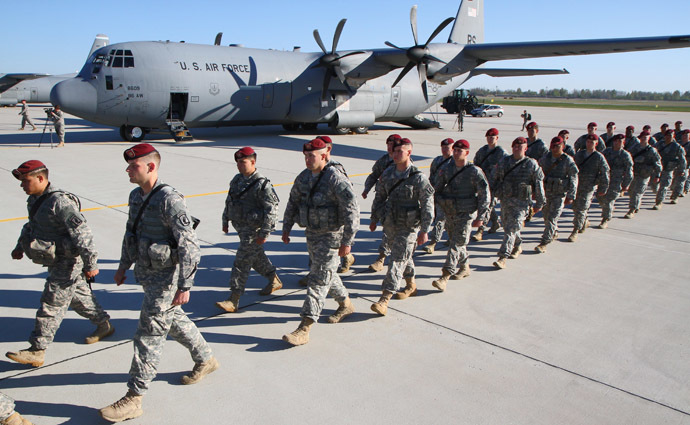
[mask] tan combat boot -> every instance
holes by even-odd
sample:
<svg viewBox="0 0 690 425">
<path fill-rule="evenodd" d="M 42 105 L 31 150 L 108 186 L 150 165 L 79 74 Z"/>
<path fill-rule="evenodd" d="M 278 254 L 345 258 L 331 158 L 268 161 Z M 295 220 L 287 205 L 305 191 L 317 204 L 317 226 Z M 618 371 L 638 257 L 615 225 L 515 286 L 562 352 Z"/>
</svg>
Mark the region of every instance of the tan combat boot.
<svg viewBox="0 0 690 425">
<path fill-rule="evenodd" d="M 442 292 L 445 291 L 448 281 L 451 275 L 447 270 L 443 269 L 442 271 L 442 275 L 439 279 L 432 281 L 432 285 Z"/>
<path fill-rule="evenodd" d="M 34 367 L 39 367 L 44 364 L 45 350 L 34 350 L 29 349 L 25 350 L 21 350 L 17 352 L 7 352 L 5 356 L 14 361 L 22 364 L 26 364 L 30 365 Z"/>
<path fill-rule="evenodd" d="M 98 342 L 114 333 L 115 329 L 107 319 L 106 321 L 98 325 L 96 330 L 89 336 L 85 338 L 85 344 L 92 344 Z"/>
<path fill-rule="evenodd" d="M 624 218 L 627 219 L 632 219 L 634 217 L 635 213 L 636 212 L 632 209 L 631 209 L 625 214 Z"/>
<path fill-rule="evenodd" d="M 433 254 L 435 250 L 436 243 L 438 243 L 434 240 L 430 240 L 432 241 L 429 241 L 427 245 L 426 245 L 422 248 L 425 253 L 428 254 Z"/>
<path fill-rule="evenodd" d="M 499 259 L 493 263 L 494 266 L 499 269 L 504 269 L 506 266 L 506 257 L 501 256 L 501 257 L 497 258 Z"/>
<path fill-rule="evenodd" d="M 306 274 L 306 275 L 301 278 L 298 282 L 298 283 L 301 287 L 305 287 L 308 286 L 308 279 L 309 273 Z"/>
<path fill-rule="evenodd" d="M 574 229 L 568 238 L 568 242 L 574 242 L 577 240 L 578 236 L 578 230 L 576 229 Z"/>
<path fill-rule="evenodd" d="M 328 323 L 338 323 L 347 316 L 351 314 L 355 311 L 354 307 L 349 297 L 344 300 L 344 301 L 339 303 L 339 307 L 334 314 L 328 317 Z"/>
<path fill-rule="evenodd" d="M 215 303 L 217 307 L 226 311 L 226 312 L 233 313 L 238 311 L 239 306 L 239 302 L 241 295 L 239 291 L 232 291 L 229 299 L 224 301 L 217 302 Z"/>
<path fill-rule="evenodd" d="M 371 310 L 383 316 L 385 316 L 387 312 L 387 306 L 393 295 L 393 293 L 388 291 L 383 291 L 383 293 L 379 300 L 375 303 L 371 305 Z"/>
<path fill-rule="evenodd" d="M 101 417 L 111 422 L 120 422 L 141 416 L 143 414 L 142 403 L 143 396 L 138 395 L 131 390 L 129 390 L 126 395 L 114 403 L 106 407 L 99 410 Z"/>
<path fill-rule="evenodd" d="M 662 208 L 662 204 L 661 202 L 657 202 L 652 208 L 654 210 L 660 210 Z"/>
<path fill-rule="evenodd" d="M 482 241 L 483 239 L 483 229 L 481 228 L 479 228 L 472 237 L 472 240 L 475 241 Z"/>
<path fill-rule="evenodd" d="M 587 218 L 587 221 L 586 219 L 582 228 L 577 231 L 580 233 L 584 233 L 587 228 L 590 227 L 590 222 Z"/>
<path fill-rule="evenodd" d="M 33 425 L 33 423 L 22 417 L 19 413 L 15 412 L 7 418 L 1 421 L 0 420 L 0 425 Z"/>
<path fill-rule="evenodd" d="M 396 299 L 400 299 L 400 300 L 408 298 L 408 297 L 416 295 L 417 289 L 414 277 L 405 277 L 406 285 L 405 290 L 401 291 L 396 294 Z"/>
<path fill-rule="evenodd" d="M 672 197 L 671 196 L 669 204 L 670 203 L 671 204 L 675 204 L 673 205 L 677 204 L 677 197 Z"/>
<path fill-rule="evenodd" d="M 268 284 L 260 291 L 260 295 L 269 295 L 274 292 L 282 288 L 282 282 L 279 278 L 275 271 L 268 279 Z"/>
<path fill-rule="evenodd" d="M 517 259 L 520 255 L 522 252 L 521 244 L 520 246 L 514 247 L 514 248 L 509 256 L 510 259 Z"/>
<path fill-rule="evenodd" d="M 538 253 L 545 253 L 546 251 L 546 245 L 548 244 L 540 243 L 539 245 L 535 247 L 535 251 Z"/>
<path fill-rule="evenodd" d="M 59 142 L 61 143 L 58 143 L 56 147 L 58 148 L 60 147 L 64 147 L 65 145 L 65 143 L 63 142 Z"/>
<path fill-rule="evenodd" d="M 219 368 L 219 363 L 216 358 L 212 356 L 210 359 L 204 362 L 196 363 L 193 369 L 189 374 L 182 376 L 181 381 L 182 385 L 189 385 L 194 384 L 198 382 L 203 379 L 203 377 L 211 373 Z"/>
<path fill-rule="evenodd" d="M 603 219 L 602 220 L 599 226 L 600 229 L 606 229 L 608 226 L 609 219 Z"/>
<path fill-rule="evenodd" d="M 382 271 L 384 267 L 384 263 L 386 256 L 380 253 L 376 261 L 369 266 L 369 270 L 376 272 Z"/>
<path fill-rule="evenodd" d="M 351 266 L 355 263 L 355 257 L 351 254 L 347 254 L 346 256 L 342 258 L 342 262 L 337 271 L 337 273 L 345 273 L 349 271 Z"/>
<path fill-rule="evenodd" d="M 469 276 L 471 273 L 470 267 L 468 263 L 461 265 L 458 271 L 449 278 L 452 280 L 459 280 Z"/>
<path fill-rule="evenodd" d="M 294 346 L 303 345 L 309 342 L 309 332 L 311 327 L 314 323 L 314 320 L 307 318 L 302 318 L 301 322 L 296 330 L 289 334 L 287 334 L 282 337 L 283 340 Z"/>
</svg>

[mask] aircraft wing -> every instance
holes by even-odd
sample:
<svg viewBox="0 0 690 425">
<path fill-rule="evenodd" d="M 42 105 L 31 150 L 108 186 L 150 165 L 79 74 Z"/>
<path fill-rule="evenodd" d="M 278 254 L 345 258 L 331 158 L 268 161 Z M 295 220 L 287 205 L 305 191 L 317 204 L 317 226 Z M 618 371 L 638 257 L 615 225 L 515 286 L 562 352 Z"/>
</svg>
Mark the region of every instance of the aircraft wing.
<svg viewBox="0 0 690 425">
<path fill-rule="evenodd" d="M 481 75 L 487 75 L 493 77 L 509 77 L 526 76 L 543 75 L 566 74 L 570 73 L 565 69 L 529 69 L 507 68 L 476 68 L 471 71 L 469 78 Z"/>
<path fill-rule="evenodd" d="M 598 54 L 641 51 L 667 49 L 683 47 L 690 47 L 690 35 L 682 35 L 680 36 L 644 37 L 636 38 L 602 39 L 559 41 L 501 43 L 494 43 L 472 44 L 465 46 L 463 53 L 466 56 L 475 58 L 481 61 L 491 61 L 560 56 Z"/>
<path fill-rule="evenodd" d="M 21 73 L 13 73 L 11 74 L 5 74 L 0 77 L 0 93 L 4 92 L 16 84 L 24 80 L 28 80 L 33 79 L 44 77 L 50 74 L 43 74 Z"/>
</svg>

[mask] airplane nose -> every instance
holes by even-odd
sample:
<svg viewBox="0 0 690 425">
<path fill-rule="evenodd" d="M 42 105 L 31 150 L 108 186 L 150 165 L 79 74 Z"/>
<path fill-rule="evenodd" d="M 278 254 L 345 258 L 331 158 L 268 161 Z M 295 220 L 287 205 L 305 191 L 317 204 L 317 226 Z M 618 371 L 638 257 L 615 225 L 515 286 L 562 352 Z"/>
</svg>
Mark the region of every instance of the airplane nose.
<svg viewBox="0 0 690 425">
<path fill-rule="evenodd" d="M 89 83 L 77 77 L 72 79 L 66 80 L 55 85 L 51 91 L 50 96 L 50 100 L 53 105 L 60 105 L 61 109 L 66 112 L 84 118 L 96 114 L 97 94 L 95 87 Z"/>
</svg>

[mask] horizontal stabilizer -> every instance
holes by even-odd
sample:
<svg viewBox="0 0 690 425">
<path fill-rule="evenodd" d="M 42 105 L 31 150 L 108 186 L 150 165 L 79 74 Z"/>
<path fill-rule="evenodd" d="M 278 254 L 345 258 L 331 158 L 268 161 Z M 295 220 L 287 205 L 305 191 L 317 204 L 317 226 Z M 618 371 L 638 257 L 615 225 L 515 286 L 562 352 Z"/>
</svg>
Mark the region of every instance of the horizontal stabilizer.
<svg viewBox="0 0 690 425">
<path fill-rule="evenodd" d="M 565 69 L 529 69 L 507 68 L 475 68 L 470 74 L 469 78 L 481 75 L 487 75 L 493 77 L 515 77 L 524 76 L 545 75 L 568 74 L 570 73 Z"/>
</svg>

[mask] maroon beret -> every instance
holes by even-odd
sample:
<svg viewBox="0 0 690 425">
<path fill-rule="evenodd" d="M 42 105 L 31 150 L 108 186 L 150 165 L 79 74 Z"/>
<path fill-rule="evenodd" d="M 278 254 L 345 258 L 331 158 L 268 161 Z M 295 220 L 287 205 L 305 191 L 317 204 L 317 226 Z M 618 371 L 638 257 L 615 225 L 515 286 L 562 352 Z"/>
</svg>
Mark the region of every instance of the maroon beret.
<svg viewBox="0 0 690 425">
<path fill-rule="evenodd" d="M 539 127 L 537 123 L 535 122 L 529 122 L 531 123 L 527 124 L 526 128 L 528 129 L 535 128 L 536 126 L 537 130 Z"/>
<path fill-rule="evenodd" d="M 551 139 L 550 146 L 552 148 L 555 146 L 562 144 L 564 144 L 564 139 L 558 136 Z"/>
<path fill-rule="evenodd" d="M 639 137 L 645 136 L 649 136 L 651 135 L 650 131 L 646 130 L 644 130 L 640 133 Z"/>
<path fill-rule="evenodd" d="M 674 135 L 674 130 L 672 129 L 668 129 L 664 132 L 664 136 L 667 135 Z"/>
<path fill-rule="evenodd" d="M 256 152 L 250 147 L 244 147 L 235 152 L 234 157 L 234 158 L 236 162 L 240 160 L 241 159 L 252 156 L 256 156 Z"/>
<path fill-rule="evenodd" d="M 685 129 L 681 131 L 680 134 L 682 135 L 690 133 L 690 129 Z"/>
<path fill-rule="evenodd" d="M 590 122 L 587 127 L 588 128 L 594 127 L 598 127 L 598 126 L 596 122 Z"/>
<path fill-rule="evenodd" d="M 667 123 L 663 123 L 660 128 L 667 127 L 669 127 L 669 124 Z"/>
<path fill-rule="evenodd" d="M 467 140 L 463 139 L 459 139 L 461 140 L 457 140 L 453 146 L 454 150 L 455 148 L 464 149 L 470 149 L 470 144 Z"/>
<path fill-rule="evenodd" d="M 308 142 L 303 145 L 303 152 L 307 152 L 325 149 L 327 146 L 326 142 L 324 142 L 321 138 L 317 138 Z"/>
<path fill-rule="evenodd" d="M 625 139 L 625 135 L 620 133 L 615 135 L 611 138 L 611 140 L 612 142 L 618 140 L 622 140 L 624 143 Z"/>
<path fill-rule="evenodd" d="M 145 156 L 153 152 L 157 152 L 157 150 L 151 145 L 147 143 L 142 143 L 134 146 L 124 151 L 123 156 L 126 162 L 135 159 Z"/>
<path fill-rule="evenodd" d="M 651 126 L 649 125 L 644 125 L 643 128 L 643 130 L 651 130 Z"/>
<path fill-rule="evenodd" d="M 676 121 L 675 124 L 676 125 L 681 125 L 683 124 L 682 121 L 678 120 L 680 121 Z"/>
<path fill-rule="evenodd" d="M 527 140 L 523 137 L 518 137 L 513 141 L 511 146 L 515 146 L 517 144 L 527 144 Z"/>
<path fill-rule="evenodd" d="M 632 125 L 630 125 L 626 127 L 626 131 L 629 130 L 634 131 L 635 129 L 636 128 Z"/>
<path fill-rule="evenodd" d="M 608 122 L 606 126 L 607 128 L 612 127 L 614 127 L 616 125 L 615 122 Z"/>
<path fill-rule="evenodd" d="M 402 138 L 398 139 L 393 142 L 393 146 L 394 148 L 405 145 L 412 145 L 412 143 L 410 139 L 406 138 Z"/>
<path fill-rule="evenodd" d="M 24 175 L 34 171 L 43 169 L 47 169 L 44 163 L 38 160 L 30 160 L 23 163 L 15 169 L 11 171 L 13 176 L 18 180 Z"/>
<path fill-rule="evenodd" d="M 441 141 L 440 145 L 443 146 L 453 145 L 455 143 L 453 139 L 449 138 L 446 138 Z"/>
<path fill-rule="evenodd" d="M 328 136 L 317 136 L 317 139 L 321 139 L 322 140 L 327 144 L 331 144 L 333 143 L 331 138 Z"/>
<path fill-rule="evenodd" d="M 560 131 L 559 131 L 558 135 L 561 136 L 565 135 L 566 134 L 570 135 L 569 134 L 569 131 L 565 129 L 564 129 Z"/>
<path fill-rule="evenodd" d="M 389 142 L 393 142 L 401 139 L 401 136 L 398 134 L 390 134 L 386 140 L 387 144 Z"/>
<path fill-rule="evenodd" d="M 589 141 L 589 140 L 598 141 L 599 137 L 599 136 L 595 134 L 591 134 L 589 135 L 588 135 L 586 140 Z"/>
<path fill-rule="evenodd" d="M 498 136 L 499 134 L 499 133 L 498 129 L 494 128 L 491 128 L 486 132 L 485 137 L 494 136 Z"/>
</svg>

